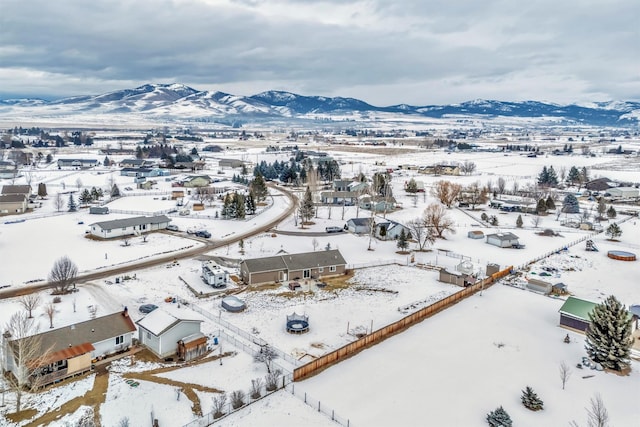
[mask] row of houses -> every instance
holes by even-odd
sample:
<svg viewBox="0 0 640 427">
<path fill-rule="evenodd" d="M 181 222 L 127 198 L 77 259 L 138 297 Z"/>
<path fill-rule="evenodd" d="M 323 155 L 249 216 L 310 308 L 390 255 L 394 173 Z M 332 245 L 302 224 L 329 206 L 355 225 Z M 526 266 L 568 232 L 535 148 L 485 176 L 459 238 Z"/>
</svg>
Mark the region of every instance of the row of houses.
<svg viewBox="0 0 640 427">
<path fill-rule="evenodd" d="M 201 331 L 202 320 L 193 315 L 157 309 L 136 322 L 130 317 L 127 307 L 123 311 L 110 314 L 26 337 L 12 337 L 9 332 L 3 332 L 2 339 L 3 356 L 2 361 L 3 372 L 11 373 L 16 376 L 21 375 L 25 369 L 29 370 L 29 384 L 41 387 L 91 371 L 94 363 L 105 358 L 124 353 L 131 349 L 136 341 L 147 348 L 158 357 L 163 358 L 175 354 L 182 360 L 187 361 L 204 354 L 208 349 L 207 338 Z M 21 360 L 26 347 L 32 347 L 28 360 Z"/>
</svg>

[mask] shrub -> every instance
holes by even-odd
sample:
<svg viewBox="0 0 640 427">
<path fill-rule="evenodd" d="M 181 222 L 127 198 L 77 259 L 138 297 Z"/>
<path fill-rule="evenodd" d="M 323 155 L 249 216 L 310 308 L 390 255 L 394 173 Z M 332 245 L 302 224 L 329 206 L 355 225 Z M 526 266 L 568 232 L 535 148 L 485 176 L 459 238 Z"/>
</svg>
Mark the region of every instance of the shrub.
<svg viewBox="0 0 640 427">
<path fill-rule="evenodd" d="M 238 409 L 244 405 L 245 403 L 245 394 L 242 390 L 238 390 L 231 393 L 231 404 L 233 408 L 234 409 Z"/>
<path fill-rule="evenodd" d="M 543 410 L 543 402 L 536 394 L 531 387 L 527 386 L 522 392 L 523 393 L 521 397 L 522 403 L 527 409 L 534 411 Z"/>
<path fill-rule="evenodd" d="M 506 411 L 500 406 L 495 410 L 489 413 L 486 418 L 487 423 L 492 427 L 512 427 L 512 421 L 510 417 Z"/>
</svg>

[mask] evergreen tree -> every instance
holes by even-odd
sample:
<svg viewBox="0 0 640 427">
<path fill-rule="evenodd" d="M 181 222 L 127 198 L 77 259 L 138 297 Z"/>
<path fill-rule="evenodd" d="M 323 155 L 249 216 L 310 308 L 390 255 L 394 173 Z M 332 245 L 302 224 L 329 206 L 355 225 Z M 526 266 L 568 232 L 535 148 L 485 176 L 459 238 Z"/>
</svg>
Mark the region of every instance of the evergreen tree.
<svg viewBox="0 0 640 427">
<path fill-rule="evenodd" d="M 535 411 L 542 410 L 544 405 L 542 400 L 536 394 L 531 387 L 527 386 L 522 392 L 521 400 L 523 405 L 528 409 Z"/>
<path fill-rule="evenodd" d="M 82 192 L 80 196 L 80 202 L 83 204 L 87 204 L 91 202 L 93 198 L 92 197 L 90 192 L 86 187 Z"/>
<path fill-rule="evenodd" d="M 548 172 L 546 185 L 553 187 L 556 187 L 559 183 L 557 175 L 552 165 L 548 168 Z"/>
<path fill-rule="evenodd" d="M 580 172 L 576 166 L 572 166 L 569 171 L 567 178 L 567 181 L 574 185 L 579 184 L 581 180 L 581 176 Z"/>
<path fill-rule="evenodd" d="M 580 178 L 580 184 L 584 184 L 588 182 L 589 180 L 588 172 L 586 166 L 582 166 L 584 167 L 581 169 Z"/>
<path fill-rule="evenodd" d="M 245 198 L 243 194 L 240 194 L 236 192 L 234 194 L 235 213 L 236 215 L 235 217 L 239 219 L 244 219 L 246 215 L 245 204 Z"/>
<path fill-rule="evenodd" d="M 52 163 L 53 160 L 53 156 L 51 154 L 47 154 L 46 159 L 45 157 L 45 161 L 47 164 Z"/>
<path fill-rule="evenodd" d="M 602 218 L 607 210 L 604 198 L 602 197 L 598 200 L 597 211 L 599 215 L 599 218 Z"/>
<path fill-rule="evenodd" d="M 103 159 L 103 164 L 105 167 L 109 167 L 111 164 L 111 162 L 109 158 L 107 157 L 109 156 L 105 156 L 104 161 Z"/>
<path fill-rule="evenodd" d="M 611 219 L 616 218 L 617 214 L 616 210 L 615 209 L 611 204 L 606 212 L 607 216 Z"/>
<path fill-rule="evenodd" d="M 407 237 L 403 227 L 401 231 L 397 241 L 397 247 L 402 251 L 406 250 L 409 244 L 407 240 Z"/>
<path fill-rule="evenodd" d="M 137 146 L 136 149 L 136 158 L 138 159 L 142 159 L 143 157 L 143 152 L 141 146 Z"/>
<path fill-rule="evenodd" d="M 253 192 L 249 192 L 246 198 L 245 205 L 245 210 L 247 215 L 251 215 L 255 214 L 256 208 Z"/>
<path fill-rule="evenodd" d="M 541 198 L 537 203 L 536 211 L 538 215 L 546 214 L 547 210 L 546 202 L 544 198 Z"/>
<path fill-rule="evenodd" d="M 632 330 L 632 321 L 625 306 L 618 301 L 615 296 L 611 295 L 599 305 L 595 306 L 589 315 L 590 325 L 586 332 L 586 350 L 589 357 L 595 362 L 600 363 L 603 367 L 619 371 L 623 370 L 629 366 L 630 350 L 633 343 Z"/>
<path fill-rule="evenodd" d="M 112 189 L 111 187 L 111 192 L 110 194 L 112 198 L 119 197 L 120 195 L 120 191 L 117 185 L 118 184 L 113 184 Z"/>
<path fill-rule="evenodd" d="M 252 181 L 250 185 L 252 191 L 255 197 L 258 202 L 263 201 L 266 197 L 268 193 L 268 190 L 262 174 L 258 171 L 258 172 Z"/>
<path fill-rule="evenodd" d="M 562 211 L 564 213 L 579 213 L 580 211 L 578 200 L 576 198 L 573 194 L 569 194 L 564 198 L 563 202 Z"/>
<path fill-rule="evenodd" d="M 314 206 L 311 192 L 309 186 L 307 186 L 305 194 L 301 204 L 298 211 L 300 218 L 303 223 L 309 221 L 313 217 L 314 213 Z"/>
<path fill-rule="evenodd" d="M 556 206 L 555 207 L 555 203 L 551 195 L 549 195 L 546 200 L 546 205 L 547 211 L 550 211 L 555 210 Z"/>
<path fill-rule="evenodd" d="M 67 204 L 68 210 L 69 212 L 73 212 L 77 211 L 77 205 L 72 193 L 69 196 L 68 206 Z"/>
<path fill-rule="evenodd" d="M 543 186 L 544 186 L 548 185 L 549 175 L 549 174 L 548 170 L 546 166 L 543 166 L 543 168 L 537 179 L 538 185 Z"/>
<path fill-rule="evenodd" d="M 411 178 L 407 183 L 405 187 L 405 191 L 408 193 L 414 194 L 417 193 L 418 189 L 417 183 L 414 178 Z"/>
<path fill-rule="evenodd" d="M 39 183 L 38 186 L 38 193 L 37 193 L 40 198 L 43 198 L 47 196 L 47 192 L 46 185 L 45 183 Z"/>
<path fill-rule="evenodd" d="M 512 427 L 512 421 L 508 413 L 504 410 L 502 405 L 495 410 L 487 414 L 486 420 L 488 424 L 492 427 Z"/>
<path fill-rule="evenodd" d="M 616 239 L 616 238 L 621 236 L 622 232 L 622 231 L 618 225 L 619 224 L 613 223 L 608 226 L 608 227 L 605 232 L 605 233 L 611 240 Z"/>
<path fill-rule="evenodd" d="M 516 225 L 518 228 L 522 228 L 523 224 L 523 221 L 521 215 L 518 215 L 518 217 L 516 221 Z"/>
</svg>

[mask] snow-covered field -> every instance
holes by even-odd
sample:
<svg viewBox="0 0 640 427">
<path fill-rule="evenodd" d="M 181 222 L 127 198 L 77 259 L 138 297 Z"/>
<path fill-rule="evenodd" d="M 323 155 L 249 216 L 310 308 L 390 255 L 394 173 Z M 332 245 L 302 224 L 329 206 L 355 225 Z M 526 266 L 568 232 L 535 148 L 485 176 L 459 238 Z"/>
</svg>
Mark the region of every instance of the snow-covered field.
<svg viewBox="0 0 640 427">
<path fill-rule="evenodd" d="M 571 344 L 562 342 L 567 331 L 558 327 L 560 299 L 546 297 L 499 283 L 404 332 L 362 352 L 312 378 L 295 384 L 295 396 L 284 389 L 217 422 L 224 426 L 274 425 L 289 426 L 327 426 L 336 424 L 303 401 L 305 394 L 356 426 L 418 425 L 483 426 L 485 414 L 502 404 L 518 426 L 585 424 L 589 398 L 600 392 L 614 426 L 635 425 L 640 416 L 637 403 L 640 363 L 634 361 L 629 377 L 573 368 L 584 354 L 584 336 L 570 332 Z M 198 291 L 210 291 L 200 277 L 200 262 L 196 259 L 137 271 L 132 278 L 117 284 L 114 277 L 81 285 L 78 293 L 61 298 L 53 323 L 57 327 L 88 319 L 88 305 L 97 305 L 102 315 L 129 307 L 135 320 L 139 320 L 138 305 L 148 302 L 167 307 L 164 299 L 170 295 L 197 306 L 305 362 L 354 340 L 355 334 L 382 327 L 406 315 L 398 309 L 411 304 L 418 308 L 461 289 L 437 282 L 437 272 L 415 268 L 408 255 L 398 254 L 396 244 L 344 233 L 321 236 L 295 236 L 268 232 L 246 239 L 242 251 L 237 243 L 212 250 L 208 255 L 236 259 L 273 255 L 282 249 L 290 253 L 339 248 L 348 263 L 357 267 L 348 287 L 331 291 L 306 284 L 293 295 L 286 287 L 261 291 L 244 291 L 237 295 L 249 306 L 242 314 L 220 311 L 220 297 L 197 298 L 183 283 L 182 278 Z M 546 216 L 536 229 L 524 214 L 524 227 L 515 229 L 516 213 L 502 213 L 484 206 L 479 211 L 450 210 L 457 232 L 437 240 L 428 252 L 414 252 L 415 263 L 434 264 L 452 269 L 466 256 L 480 273 L 488 263 L 517 267 L 590 236 L 600 251 L 587 252 L 583 241 L 521 270 L 522 277 L 538 277 L 545 266 L 558 269 L 549 281 L 566 283 L 573 295 L 597 302 L 614 293 L 627 306 L 640 303 L 637 262 L 616 261 L 606 257 L 607 250 L 617 249 L 640 253 L 640 221 L 633 219 L 620 224 L 623 234 L 616 243 L 604 236 L 562 227 L 555 215 Z M 20 223 L 0 223 L 0 285 L 25 286 L 25 282 L 45 279 L 55 259 L 67 254 L 85 272 L 108 268 L 202 244 L 181 234 L 152 233 L 146 242 L 136 236 L 126 248 L 120 241 L 97 242 L 83 237 L 89 223 L 128 216 L 117 212 L 105 216 L 59 212 L 52 206 L 55 192 L 96 185 L 104 188 L 113 179 L 128 196 L 108 204 L 114 210 L 150 213 L 170 209 L 174 204 L 161 198 L 170 191 L 170 182 L 159 182 L 160 188 L 145 195 L 123 189 L 133 181 L 112 171 L 58 171 L 51 167 L 36 172 L 34 182 L 47 182 L 49 196 L 43 206 Z M 215 349 L 230 353 L 221 364 L 214 358 L 201 364 L 160 373 L 132 388 L 125 382 L 126 376 L 159 368 L 162 364 L 129 364 L 127 358 L 111 367 L 105 401 L 98 410 L 103 426 L 117 426 L 125 415 L 132 426 L 147 424 L 152 411 L 162 426 L 182 426 L 194 419 L 191 400 L 176 391 L 184 384 L 194 385 L 203 414 L 212 410 L 213 388 L 227 393 L 249 389 L 252 379 L 264 377 L 267 369 L 231 343 L 222 341 Z M 507 188 L 532 182 L 543 165 L 593 167 L 592 175 L 639 182 L 638 172 L 617 166 L 613 157 L 556 156 L 529 158 L 514 154 L 421 152 L 409 148 L 392 157 L 375 154 L 375 149 L 359 154 L 335 150 L 331 155 L 343 162 L 343 176 L 383 168 L 375 163 L 416 164 L 470 160 L 479 168 L 473 176 L 433 177 L 406 170 L 394 175 L 393 190 L 402 208 L 386 216 L 401 222 L 418 217 L 434 197 L 420 194 L 415 200 L 402 191 L 403 183 L 414 176 L 429 186 L 438 179 L 451 179 L 461 183 L 507 180 Z M 215 241 L 261 226 L 288 207 L 284 197 L 274 196 L 273 206 L 249 221 L 227 221 L 205 218 L 214 208 L 197 215 L 171 217 L 181 230 L 207 228 Z M 93 388 L 94 375 L 25 398 L 26 406 L 47 413 Z M 320 208 L 314 225 L 300 231 L 293 218 L 284 219 L 275 231 L 322 232 L 326 226 L 343 226 L 346 220 L 356 216 L 356 207 Z M 484 234 L 509 230 L 519 236 L 524 249 L 501 249 L 467 237 L 468 230 L 483 230 Z M 286 316 L 294 312 L 308 314 L 311 326 L 308 334 L 290 335 L 285 330 Z M 520 391 L 530 385 L 546 403 L 544 412 L 530 412 L 520 405 Z M 90 408 L 84 406 L 49 425 L 58 426 L 77 425 Z M 0 300 L 0 325 L 21 308 L 17 299 Z M 251 148 L 224 156 L 274 160 L 277 156 Z M 566 390 L 562 390 L 558 369 L 563 361 L 573 369 Z M 482 212 L 498 216 L 499 226 L 486 228 L 479 220 Z M 205 319 L 202 332 L 217 337 L 218 325 Z M 0 415 L 12 411 L 13 397 L 8 393 Z M 559 232 L 560 236 L 547 237 L 536 234 L 547 227 Z M 44 329 L 49 321 L 40 309 L 34 313 Z M 51 297 L 42 292 L 43 302 Z M 361 209 L 359 217 L 370 215 Z"/>
</svg>

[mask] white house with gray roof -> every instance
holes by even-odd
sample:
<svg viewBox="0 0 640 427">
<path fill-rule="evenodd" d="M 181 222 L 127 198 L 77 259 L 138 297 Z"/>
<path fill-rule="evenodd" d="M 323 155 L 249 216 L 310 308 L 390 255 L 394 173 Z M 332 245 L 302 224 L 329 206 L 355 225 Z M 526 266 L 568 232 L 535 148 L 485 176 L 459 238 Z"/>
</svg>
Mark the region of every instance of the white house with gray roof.
<svg viewBox="0 0 640 427">
<path fill-rule="evenodd" d="M 316 279 L 344 274 L 346 267 L 346 262 L 339 250 L 326 250 L 313 252 L 294 254 L 281 254 L 276 256 L 243 260 L 240 264 L 240 275 L 243 282 L 249 285 L 297 280 Z"/>
<path fill-rule="evenodd" d="M 121 219 L 107 221 L 97 222 L 90 225 L 90 233 L 94 236 L 107 239 L 140 234 L 158 230 L 166 229 L 171 220 L 165 215 L 147 217 L 143 216 Z"/>
<path fill-rule="evenodd" d="M 201 332 L 201 324 L 203 320 L 186 308 L 178 309 L 171 309 L 157 308 L 137 322 L 139 333 L 139 342 L 148 348 L 155 354 L 160 357 L 166 357 L 176 353 L 178 349 L 178 342 L 186 338 L 205 337 Z"/>
</svg>

